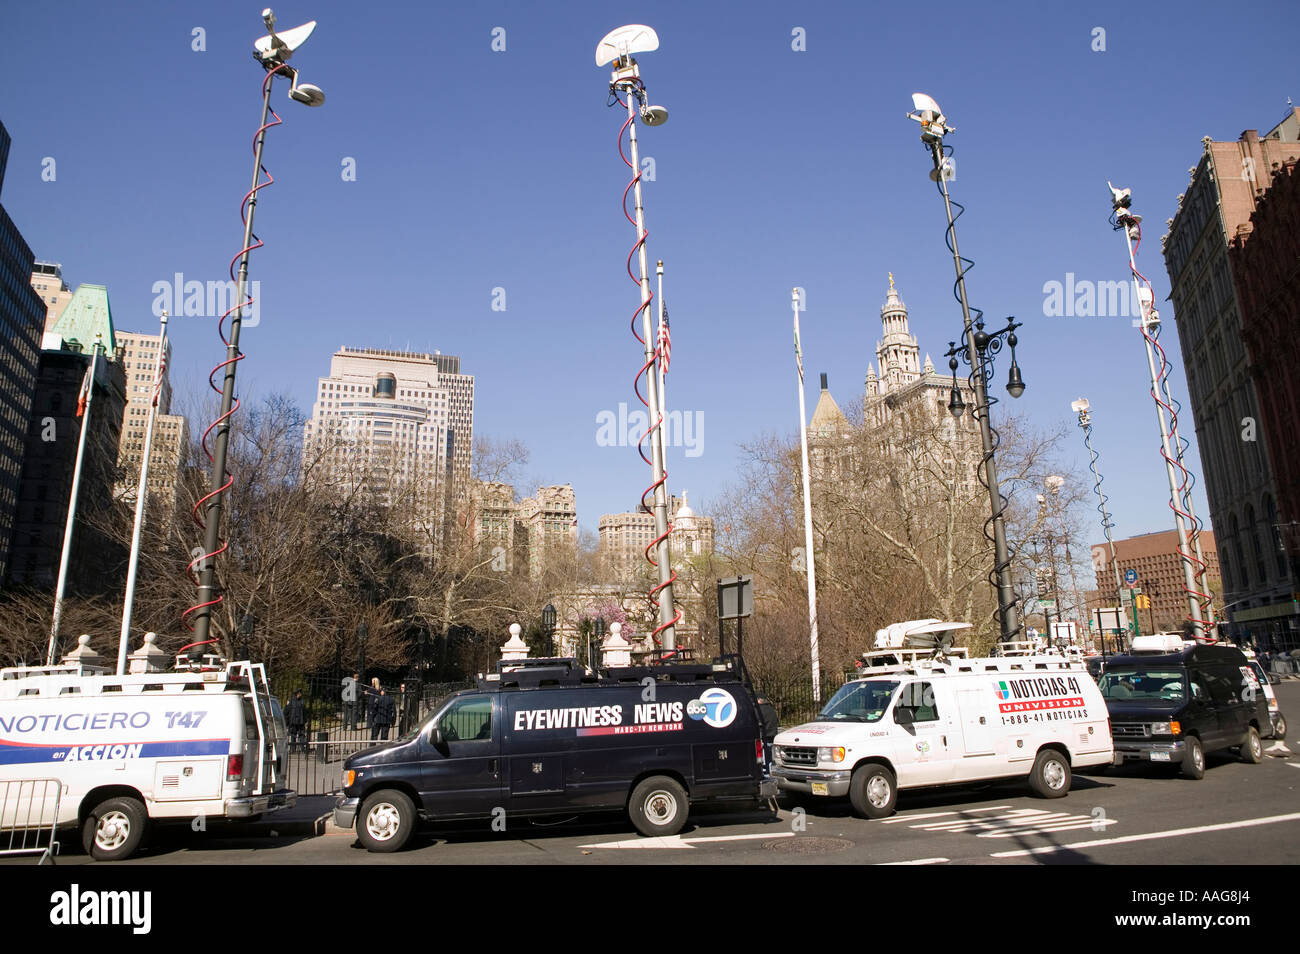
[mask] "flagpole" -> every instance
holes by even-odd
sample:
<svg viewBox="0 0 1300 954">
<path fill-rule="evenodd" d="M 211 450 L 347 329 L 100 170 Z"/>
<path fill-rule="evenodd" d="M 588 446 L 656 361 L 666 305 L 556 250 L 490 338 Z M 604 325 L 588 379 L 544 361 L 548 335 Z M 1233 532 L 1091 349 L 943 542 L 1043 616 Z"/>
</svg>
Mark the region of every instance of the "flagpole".
<svg viewBox="0 0 1300 954">
<path fill-rule="evenodd" d="M 84 381 L 89 380 L 84 408 L 79 408 L 81 424 L 61 557 L 46 665 L 51 666 L 55 665 L 58 637 L 62 615 L 72 541 L 76 517 L 79 491 L 87 436 L 91 423 L 91 414 L 98 361 L 102 346 L 98 340 L 94 346 L 91 363 Z"/>
<path fill-rule="evenodd" d="M 810 483 L 810 474 L 803 371 L 799 325 L 799 294 L 796 288 L 792 293 L 792 305 L 794 313 L 794 330 L 798 383 L 799 411 L 801 442 L 803 502 L 805 530 L 805 554 L 807 570 L 808 604 L 810 627 L 810 641 L 813 693 L 813 701 L 820 702 L 819 638 L 816 605 L 815 574 Z"/>
<path fill-rule="evenodd" d="M 129 640 L 130 626 L 145 508 L 147 482 L 155 422 L 159 401 L 167 349 L 166 331 L 168 315 L 165 309 L 161 315 L 160 342 L 154 388 L 147 416 L 142 461 L 137 489 L 134 523 L 125 595 L 116 671 L 119 676 L 125 674 Z"/>
</svg>

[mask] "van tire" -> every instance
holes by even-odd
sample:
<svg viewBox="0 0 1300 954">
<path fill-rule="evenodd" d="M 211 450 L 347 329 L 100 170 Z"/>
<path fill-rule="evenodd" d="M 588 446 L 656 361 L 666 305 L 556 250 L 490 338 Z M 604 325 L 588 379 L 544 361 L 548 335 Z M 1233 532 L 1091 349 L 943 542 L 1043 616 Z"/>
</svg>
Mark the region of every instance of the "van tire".
<svg viewBox="0 0 1300 954">
<path fill-rule="evenodd" d="M 1251 764 L 1258 764 L 1264 760 L 1262 742 L 1258 731 L 1253 725 L 1248 727 L 1246 737 L 1240 747 L 1240 754 L 1242 761 Z"/>
<path fill-rule="evenodd" d="M 855 813 L 862 817 L 875 819 L 888 817 L 894 813 L 898 794 L 896 779 L 894 775 L 886 766 L 876 763 L 859 766 L 853 773 L 849 790 L 850 802 Z"/>
<path fill-rule="evenodd" d="M 676 835 L 684 827 L 689 811 L 689 804 L 686 791 L 679 783 L 667 776 L 652 776 L 641 781 L 632 791 L 628 805 L 628 814 L 633 825 L 640 834 L 650 837 Z"/>
<path fill-rule="evenodd" d="M 1274 721 L 1273 727 L 1272 738 L 1276 740 L 1285 740 L 1287 732 L 1287 726 L 1285 716 L 1279 713 Z"/>
<path fill-rule="evenodd" d="M 82 842 L 84 850 L 96 861 L 117 861 L 131 856 L 139 847 L 143 839 L 148 821 L 145 806 L 136 798 L 119 796 L 101 802 L 88 813 L 82 825 Z"/>
<path fill-rule="evenodd" d="M 1193 780 L 1203 779 L 1205 771 L 1205 758 L 1203 746 L 1197 736 L 1188 736 L 1185 743 L 1185 751 L 1180 771 L 1183 777 Z"/>
<path fill-rule="evenodd" d="M 392 789 L 387 789 L 371 794 L 362 801 L 357 817 L 356 828 L 358 840 L 369 851 L 379 853 L 397 852 L 405 845 L 413 833 L 416 823 L 416 812 L 411 799 L 402 792 Z"/>
<path fill-rule="evenodd" d="M 1039 752 L 1029 778 L 1030 788 L 1039 796 L 1047 799 L 1064 797 L 1069 794 L 1072 782 L 1070 764 L 1067 756 L 1054 749 L 1044 749 Z"/>
</svg>

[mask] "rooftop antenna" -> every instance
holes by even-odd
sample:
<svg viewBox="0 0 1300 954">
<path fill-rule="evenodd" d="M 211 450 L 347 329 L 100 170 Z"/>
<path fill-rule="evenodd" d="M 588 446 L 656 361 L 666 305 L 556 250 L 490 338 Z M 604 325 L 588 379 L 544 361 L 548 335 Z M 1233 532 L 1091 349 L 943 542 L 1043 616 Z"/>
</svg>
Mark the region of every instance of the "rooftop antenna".
<svg viewBox="0 0 1300 954">
<path fill-rule="evenodd" d="M 649 272 L 636 123 L 638 116 L 646 126 L 662 126 L 668 119 L 667 109 L 649 104 L 634 54 L 657 50 L 660 42 L 653 28 L 635 23 L 612 30 L 596 45 L 595 60 L 598 67 L 612 64 L 609 104 L 626 105 L 627 117 L 619 131 L 619 155 L 634 174 L 623 193 L 623 211 L 629 222 L 635 226 L 637 241 L 628 257 L 628 274 L 640 289 L 640 304 L 632 317 L 632 332 L 643 348 L 643 363 L 634 380 L 634 391 L 647 410 L 650 425 L 638 442 L 637 451 L 652 470 L 653 482 L 641 495 L 641 508 L 651 510 L 646 497 L 654 495 L 655 537 L 645 549 L 646 559 L 657 569 L 658 583 L 649 591 L 649 601 L 659 620 L 651 638 L 666 650 L 676 650 L 675 627 L 682 617 L 675 607 L 673 585 L 677 575 L 672 571 L 663 438 L 664 408 L 659 395 L 659 367 L 664 352 L 653 326 L 651 304 L 653 297 Z M 634 196 L 635 215 L 628 215 L 626 203 L 629 192 Z M 623 151 L 623 132 L 629 133 L 630 158 Z M 632 258 L 636 256 L 639 272 L 632 272 Z M 641 381 L 644 376 L 646 393 L 641 394 Z M 649 457 L 643 446 L 650 443 Z"/>
<path fill-rule="evenodd" d="M 244 358 L 239 346 L 243 311 L 254 303 L 249 294 L 248 272 L 250 252 L 264 243 L 252 232 L 259 191 L 274 181 L 262 164 L 266 130 L 283 122 L 270 106 L 271 89 L 277 73 L 291 78 L 290 98 L 311 107 L 324 103 L 324 93 L 316 86 L 300 83 L 298 71 L 286 63 L 314 30 L 315 20 L 277 35 L 273 10 L 266 8 L 261 17 L 269 34 L 254 42 L 254 56 L 265 71 L 262 87 L 262 119 L 253 139 L 254 165 L 251 189 L 242 197 L 243 241 L 240 251 L 231 262 L 229 271 L 238 291 L 236 303 L 218 320 L 218 332 L 227 348 L 226 359 L 210 372 L 209 385 L 221 394 L 221 413 L 202 435 L 202 446 L 212 465 L 209 492 L 194 505 L 191 515 L 204 532 L 202 549 L 187 566 L 199 589 L 199 601 L 184 612 L 183 619 L 193 618 L 193 640 L 178 652 L 177 667 L 192 665 L 184 651 L 217 642 L 211 635 L 211 612 L 223 599 L 217 588 L 215 558 L 227 549 L 219 534 L 223 495 L 234 482 L 226 467 L 231 415 L 239 407 L 234 395 L 237 363 Z M 224 378 L 220 388 L 214 379 L 220 372 Z M 214 446 L 209 450 L 207 441 L 214 431 Z M 224 329 L 227 318 L 231 321 L 228 337 Z M 205 664 L 201 657 L 193 662 Z"/>
<path fill-rule="evenodd" d="M 1141 216 L 1133 212 L 1131 190 L 1117 188 L 1108 181 L 1112 204 L 1110 222 L 1115 230 L 1124 232 L 1134 289 L 1141 313 L 1139 323 L 1145 345 L 1150 377 L 1150 393 L 1155 403 L 1161 436 L 1161 454 L 1165 461 L 1170 496 L 1169 505 L 1174 512 L 1179 544 L 1178 551 L 1183 563 L 1185 589 L 1188 601 L 1188 619 L 1198 640 L 1206 639 L 1208 629 L 1215 624 L 1212 598 L 1205 580 L 1206 563 L 1199 540 L 1200 522 L 1195 516 L 1192 501 L 1192 476 L 1184 461 L 1184 450 L 1190 445 L 1178 433 L 1178 411 L 1181 405 L 1172 397 L 1168 380 L 1171 366 L 1159 341 L 1160 319 L 1154 304 L 1154 290 L 1150 282 L 1136 267 L 1136 256 L 1141 240 Z"/>
</svg>

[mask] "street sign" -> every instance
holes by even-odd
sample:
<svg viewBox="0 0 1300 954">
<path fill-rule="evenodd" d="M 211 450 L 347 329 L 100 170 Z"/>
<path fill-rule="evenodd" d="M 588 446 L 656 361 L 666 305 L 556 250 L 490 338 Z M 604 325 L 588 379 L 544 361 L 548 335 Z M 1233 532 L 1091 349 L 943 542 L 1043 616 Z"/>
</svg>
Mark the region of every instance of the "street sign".
<svg viewBox="0 0 1300 954">
<path fill-rule="evenodd" d="M 1138 579 L 1138 574 L 1136 570 L 1131 568 L 1124 571 L 1124 577 L 1125 585 L 1131 588 L 1132 587 L 1136 586 Z"/>
<path fill-rule="evenodd" d="M 752 577 L 743 576 L 730 578 L 718 579 L 717 584 L 718 616 L 720 620 L 731 619 L 738 619 L 751 616 L 753 611 Z"/>
<path fill-rule="evenodd" d="M 1056 601 L 1049 599 L 1039 599 L 1038 601 L 1040 611 L 1049 611 L 1047 612 L 1055 611 L 1056 607 Z"/>
</svg>

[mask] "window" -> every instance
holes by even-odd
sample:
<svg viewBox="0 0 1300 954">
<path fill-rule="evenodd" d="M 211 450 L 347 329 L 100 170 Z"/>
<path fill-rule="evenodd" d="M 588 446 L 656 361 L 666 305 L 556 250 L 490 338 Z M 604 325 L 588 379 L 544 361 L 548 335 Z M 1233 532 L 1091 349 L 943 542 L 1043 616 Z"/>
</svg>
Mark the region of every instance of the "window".
<svg viewBox="0 0 1300 954">
<path fill-rule="evenodd" d="M 492 715 L 493 701 L 490 696 L 469 696 L 456 701 L 447 709 L 439 720 L 439 725 L 444 742 L 465 741 L 490 739 L 492 735 Z"/>
</svg>

